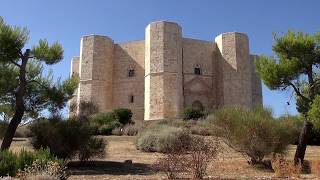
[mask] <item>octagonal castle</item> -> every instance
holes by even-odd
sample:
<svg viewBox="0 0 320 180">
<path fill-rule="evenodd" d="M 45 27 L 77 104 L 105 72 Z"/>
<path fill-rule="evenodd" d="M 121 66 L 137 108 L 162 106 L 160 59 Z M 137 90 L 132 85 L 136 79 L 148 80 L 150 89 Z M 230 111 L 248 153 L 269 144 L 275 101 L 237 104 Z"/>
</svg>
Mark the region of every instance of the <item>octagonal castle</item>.
<svg viewBox="0 0 320 180">
<path fill-rule="evenodd" d="M 74 98 L 70 100 L 70 104 L 74 104 L 78 106 L 81 101 L 91 101 L 98 105 L 100 112 L 109 111 L 116 108 L 131 108 L 134 120 L 154 120 L 172 118 L 179 118 L 184 108 L 189 107 L 208 109 L 229 105 L 240 105 L 250 108 L 255 105 L 262 103 L 262 95 L 261 82 L 255 71 L 253 60 L 256 56 L 250 54 L 248 38 L 246 34 L 235 32 L 223 33 L 216 37 L 214 41 L 199 40 L 182 37 L 182 29 L 177 23 L 164 21 L 151 22 L 145 29 L 145 39 L 136 41 L 121 43 L 116 43 L 110 38 L 106 36 L 94 35 L 82 36 L 80 50 L 80 57 L 73 57 L 71 64 L 71 74 L 80 76 L 79 86 L 75 93 Z M 79 113 L 78 108 L 69 114 Z"/>
</svg>

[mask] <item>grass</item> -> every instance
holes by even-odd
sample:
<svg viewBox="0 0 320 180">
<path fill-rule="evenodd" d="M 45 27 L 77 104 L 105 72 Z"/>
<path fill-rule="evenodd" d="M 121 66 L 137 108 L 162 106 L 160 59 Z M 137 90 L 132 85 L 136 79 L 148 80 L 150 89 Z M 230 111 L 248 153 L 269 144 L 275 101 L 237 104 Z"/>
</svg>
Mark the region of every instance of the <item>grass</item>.
<svg viewBox="0 0 320 180">
<path fill-rule="evenodd" d="M 71 164 L 71 168 L 72 176 L 68 179 L 87 179 L 91 180 L 102 179 L 163 179 L 167 177 L 162 173 L 156 172 L 152 172 L 150 168 L 151 166 L 161 154 L 159 153 L 148 153 L 142 152 L 136 149 L 134 143 L 134 137 L 128 136 L 108 136 L 103 137 L 108 143 L 106 151 L 107 153 L 105 159 L 96 159 L 85 166 L 80 167 L 76 162 Z M 224 152 L 218 156 L 218 161 L 209 165 L 208 171 L 208 175 L 213 178 L 234 179 L 271 179 L 274 175 L 273 171 L 253 168 L 247 164 L 246 160 L 240 154 L 235 152 L 228 148 L 225 148 Z M 28 149 L 32 148 L 27 138 L 15 138 L 10 149 L 17 152 L 23 148 Z M 306 160 L 320 160 L 320 146 L 308 146 L 306 153 Z M 290 146 L 286 157 L 292 159 L 295 151 L 296 146 Z M 315 179 L 311 174 L 305 174 L 301 177 L 305 179 Z M 127 160 L 132 160 L 133 164 L 127 164 L 123 162 Z"/>
</svg>

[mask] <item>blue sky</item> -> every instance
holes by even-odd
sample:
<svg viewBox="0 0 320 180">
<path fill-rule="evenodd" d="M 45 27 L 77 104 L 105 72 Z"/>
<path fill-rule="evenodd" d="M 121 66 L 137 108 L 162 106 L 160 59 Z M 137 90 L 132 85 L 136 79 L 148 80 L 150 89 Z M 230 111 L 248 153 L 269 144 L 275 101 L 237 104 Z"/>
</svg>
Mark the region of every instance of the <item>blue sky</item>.
<svg viewBox="0 0 320 180">
<path fill-rule="evenodd" d="M 118 0 L 46 0 L 30 0 L 26 1 L 18 0 L 0 0 L 0 16 L 3 16 L 6 22 L 13 25 L 27 26 L 31 33 L 29 45 L 36 43 L 41 38 L 47 38 L 50 42 L 58 41 L 63 45 L 65 52 L 63 61 L 57 65 L 52 67 L 54 72 L 55 77 L 60 77 L 64 78 L 68 77 L 70 66 L 70 60 L 72 56 L 79 55 L 80 37 L 87 34 L 95 34 L 106 35 L 110 37 L 116 42 L 135 40 L 144 38 L 144 30 L 147 24 L 153 21 L 160 20 L 165 20 L 174 21 L 181 25 L 183 29 L 183 36 L 213 41 L 215 37 L 221 33 L 231 31 L 243 32 L 248 34 L 250 42 L 250 52 L 256 54 L 261 54 L 272 55 L 271 47 L 272 45 L 272 31 L 279 34 L 284 33 L 289 29 L 313 33 L 320 30 L 320 12 L 319 14 L 320 1 L 316 0 L 265 0 L 226 0 L 222 1 L 206 0 Z M 294 102 L 292 97 L 289 107 L 286 102 L 290 100 L 291 92 L 285 92 L 271 91 L 264 87 L 263 88 L 264 105 L 272 107 L 276 115 L 280 115 L 286 113 L 296 114 Z"/>
</svg>

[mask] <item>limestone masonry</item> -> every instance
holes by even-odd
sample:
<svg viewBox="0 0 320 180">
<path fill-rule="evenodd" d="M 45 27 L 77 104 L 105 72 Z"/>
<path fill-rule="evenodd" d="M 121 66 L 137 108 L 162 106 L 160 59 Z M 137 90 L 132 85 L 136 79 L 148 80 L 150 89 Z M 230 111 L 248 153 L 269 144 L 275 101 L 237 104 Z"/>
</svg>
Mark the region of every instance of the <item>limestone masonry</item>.
<svg viewBox="0 0 320 180">
<path fill-rule="evenodd" d="M 80 101 L 91 101 L 97 104 L 100 111 L 108 111 L 119 107 L 132 109 L 134 120 L 153 120 L 171 118 L 179 118 L 184 108 L 189 107 L 201 109 L 209 109 L 229 105 L 240 105 L 250 108 L 255 105 L 262 103 L 262 97 L 261 82 L 256 73 L 253 61 L 256 56 L 250 54 L 248 38 L 246 34 L 235 32 L 223 33 L 216 37 L 214 41 L 199 40 L 182 37 L 182 28 L 176 23 L 164 21 L 150 23 L 145 30 L 145 39 L 137 41 L 116 44 L 112 39 L 106 36 L 90 35 L 81 37 L 80 57 L 73 57 L 71 65 L 71 74 L 80 76 L 80 83 L 74 97 L 69 103 L 79 105 Z"/>
</svg>

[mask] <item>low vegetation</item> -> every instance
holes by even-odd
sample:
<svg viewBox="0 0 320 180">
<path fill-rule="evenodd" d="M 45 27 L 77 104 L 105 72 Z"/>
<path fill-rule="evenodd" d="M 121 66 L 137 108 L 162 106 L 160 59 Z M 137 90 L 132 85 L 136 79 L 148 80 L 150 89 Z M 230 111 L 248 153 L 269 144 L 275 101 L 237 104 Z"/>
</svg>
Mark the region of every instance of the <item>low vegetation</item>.
<svg viewBox="0 0 320 180">
<path fill-rule="evenodd" d="M 14 176 L 20 171 L 18 170 L 22 170 L 26 167 L 31 166 L 34 162 L 38 161 L 37 162 L 42 165 L 45 164 L 49 162 L 57 163 L 60 167 L 64 167 L 65 165 L 64 161 L 57 158 L 51 153 L 49 149 L 39 149 L 39 150 L 32 152 L 27 151 L 25 150 L 21 150 L 20 153 L 14 153 L 10 151 L 6 150 L 4 151 L 0 151 L 0 158 L 1 156 L 0 165 L 0 177 L 3 176 L 8 176 L 6 175 Z"/>
<path fill-rule="evenodd" d="M 190 108 L 185 108 L 182 115 L 183 120 L 197 120 L 203 118 L 205 118 L 205 113 L 203 111 L 195 109 L 188 107 Z"/>
<path fill-rule="evenodd" d="M 189 132 L 182 128 L 170 126 L 163 124 L 156 124 L 152 126 L 151 126 L 140 132 L 139 133 L 136 140 L 136 145 L 137 149 L 147 152 L 167 152 L 177 148 L 180 148 L 185 146 L 188 147 L 190 143 L 191 137 L 189 133 Z"/>
<path fill-rule="evenodd" d="M 105 144 L 101 138 L 95 137 L 92 129 L 88 123 L 78 121 L 70 120 L 62 120 L 58 118 L 46 120 L 47 119 L 40 120 L 34 123 L 30 127 L 32 134 L 31 143 L 35 149 L 46 148 L 50 148 L 51 152 L 56 156 L 63 159 L 71 159 L 77 156 L 82 161 L 88 160 L 88 159 L 97 155 L 103 156 L 104 152 Z"/>
<path fill-rule="evenodd" d="M 109 135 L 113 134 L 112 131 L 114 131 L 114 134 L 121 134 L 121 129 L 125 128 L 124 127 L 124 126 L 129 125 L 133 123 L 131 117 L 132 119 L 132 114 L 131 110 L 122 108 L 118 108 L 120 109 L 116 109 L 111 112 L 103 113 L 98 113 L 91 116 L 89 120 L 91 127 L 93 127 L 94 131 L 96 135 Z"/>
<path fill-rule="evenodd" d="M 158 170 L 163 171 L 167 175 L 168 179 L 175 179 L 179 177 L 188 177 L 191 173 L 192 179 L 203 179 L 207 174 L 207 169 L 209 162 L 213 161 L 216 157 L 219 151 L 220 147 L 219 141 L 214 141 L 210 139 L 199 136 L 195 136 L 191 138 L 191 142 L 186 145 L 179 148 L 175 148 L 165 153 L 164 156 L 158 159 L 154 166 Z"/>
<path fill-rule="evenodd" d="M 272 159 L 272 167 L 275 173 L 275 176 L 281 178 L 290 178 L 288 179 L 295 178 L 299 178 L 302 171 L 302 167 L 301 163 L 295 164 L 293 160 L 286 160 L 283 154 L 276 154 Z"/>
<path fill-rule="evenodd" d="M 269 109 L 265 109 L 261 107 L 257 107 L 249 110 L 239 107 L 227 107 L 218 110 L 207 119 L 212 123 L 214 131 L 224 142 L 237 151 L 241 153 L 248 159 L 248 163 L 252 165 L 259 164 L 263 164 L 264 157 L 273 153 L 283 153 L 291 142 L 292 143 L 296 136 L 295 131 L 288 130 L 288 126 L 282 121 L 277 120 L 273 118 L 272 113 Z"/>
</svg>

